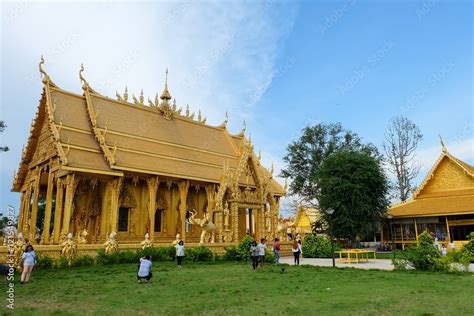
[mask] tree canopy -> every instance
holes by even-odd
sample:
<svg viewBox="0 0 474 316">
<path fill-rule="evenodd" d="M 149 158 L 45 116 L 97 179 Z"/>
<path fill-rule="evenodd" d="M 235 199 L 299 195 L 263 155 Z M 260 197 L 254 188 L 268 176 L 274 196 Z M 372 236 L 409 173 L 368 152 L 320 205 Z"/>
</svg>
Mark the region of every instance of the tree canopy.
<svg viewBox="0 0 474 316">
<path fill-rule="evenodd" d="M 0 134 L 1 132 L 2 134 L 7 126 L 4 121 L 1 121 L 0 119 Z M 0 152 L 5 152 L 9 150 L 9 147 L 6 146 L 2 147 L 0 145 Z"/>
<path fill-rule="evenodd" d="M 349 239 L 354 242 L 356 236 L 367 236 L 373 234 L 378 228 L 386 213 L 389 203 L 387 196 L 389 188 L 388 181 L 382 169 L 380 161 L 366 153 L 347 150 L 339 150 L 326 158 L 316 175 L 316 179 L 320 189 L 317 196 L 321 210 L 335 209 L 332 215 L 322 212 L 322 218 L 328 225 L 329 231 L 336 237 Z"/>
<path fill-rule="evenodd" d="M 377 159 L 382 159 L 375 146 L 371 144 L 363 144 L 360 137 L 356 134 L 350 131 L 343 129 L 340 123 L 332 124 L 321 123 L 313 126 L 308 126 L 303 129 L 300 138 L 287 146 L 287 154 L 283 159 L 287 166 L 282 171 L 281 176 L 290 179 L 289 191 L 289 195 L 296 195 L 308 204 L 317 206 L 317 194 L 319 190 L 319 186 L 317 180 L 317 174 L 323 163 L 326 158 L 333 153 L 339 150 L 346 150 L 363 152 Z"/>
</svg>

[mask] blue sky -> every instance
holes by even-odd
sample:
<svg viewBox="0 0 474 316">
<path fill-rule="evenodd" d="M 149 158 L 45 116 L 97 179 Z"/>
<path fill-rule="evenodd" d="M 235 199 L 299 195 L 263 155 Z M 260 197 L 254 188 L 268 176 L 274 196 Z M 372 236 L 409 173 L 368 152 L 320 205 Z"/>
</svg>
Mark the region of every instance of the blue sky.
<svg viewBox="0 0 474 316">
<path fill-rule="evenodd" d="M 41 53 L 45 56 L 47 70 L 57 85 L 73 92 L 81 92 L 77 73 L 81 62 L 85 63 L 87 79 L 93 88 L 110 97 L 128 85 L 129 91 L 138 94 L 142 87 L 150 98 L 163 89 L 165 67 L 169 67 L 169 86 L 179 105 L 189 104 L 195 110 L 202 109 L 210 124 L 220 125 L 227 109 L 230 113 L 229 130 L 239 133 L 245 118 L 257 151 L 261 150 L 265 165 L 275 164 L 277 171 L 282 168 L 286 145 L 297 137 L 304 126 L 321 122 L 341 122 L 344 127 L 358 133 L 365 140 L 381 146 L 388 121 L 392 116 L 403 115 L 417 123 L 425 136 L 417 155 L 423 166 L 419 182 L 440 153 L 438 134 L 442 135 L 449 151 L 469 163 L 474 164 L 473 52 L 472 1 L 365 1 L 349 0 L 344 1 L 160 2 L 132 2 L 50 3 L 2 2 L 1 119 L 6 120 L 9 129 L 1 136 L 1 144 L 10 146 L 11 151 L 1 154 L 0 210 L 4 210 L 8 204 L 18 207 L 20 195 L 10 192 L 12 173 L 18 166 L 22 144 L 26 143 L 30 125 L 40 98 L 41 86 L 37 65 Z"/>
</svg>

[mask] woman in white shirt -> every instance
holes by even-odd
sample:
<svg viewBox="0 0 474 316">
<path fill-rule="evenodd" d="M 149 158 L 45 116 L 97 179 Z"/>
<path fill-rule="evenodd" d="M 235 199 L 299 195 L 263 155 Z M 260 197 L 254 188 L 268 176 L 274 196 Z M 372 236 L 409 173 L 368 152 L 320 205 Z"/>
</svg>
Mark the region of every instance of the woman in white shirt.
<svg viewBox="0 0 474 316">
<path fill-rule="evenodd" d="M 292 252 L 294 256 L 294 263 L 295 265 L 299 265 L 300 261 L 301 250 L 301 246 L 296 239 L 295 241 L 294 239 L 292 246 Z"/>
<path fill-rule="evenodd" d="M 32 246 L 28 245 L 22 257 L 23 259 L 23 271 L 21 277 L 21 284 L 29 282 L 32 270 L 36 262 L 36 255 Z"/>
<path fill-rule="evenodd" d="M 182 268 L 182 262 L 184 258 L 185 254 L 184 243 L 181 239 L 178 244 L 176 246 L 176 253 L 177 263 L 178 267 Z"/>
</svg>

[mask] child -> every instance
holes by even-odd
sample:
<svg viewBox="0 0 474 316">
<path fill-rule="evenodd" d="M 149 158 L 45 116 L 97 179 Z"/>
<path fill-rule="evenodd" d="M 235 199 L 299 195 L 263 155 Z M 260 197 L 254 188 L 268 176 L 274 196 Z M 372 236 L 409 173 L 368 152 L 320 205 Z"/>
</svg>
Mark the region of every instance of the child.
<svg viewBox="0 0 474 316">
<path fill-rule="evenodd" d="M 441 253 L 443 257 L 446 257 L 447 253 L 447 249 L 445 245 L 443 244 L 441 248 Z"/>
<path fill-rule="evenodd" d="M 29 282 L 32 270 L 36 262 L 36 255 L 32 246 L 28 245 L 22 257 L 23 259 L 23 271 L 21 275 L 21 284 L 27 283 Z"/>
<path fill-rule="evenodd" d="M 176 250 L 177 264 L 180 269 L 182 266 L 182 261 L 185 255 L 184 243 L 181 239 L 178 244 L 176 246 Z"/>
<path fill-rule="evenodd" d="M 252 241 L 250 249 L 250 251 L 252 262 L 253 269 L 256 270 L 258 266 L 259 254 L 257 245 L 256 241 Z"/>
<path fill-rule="evenodd" d="M 144 257 L 140 258 L 140 262 L 139 269 L 137 276 L 138 283 L 141 283 L 141 279 L 145 279 L 147 283 L 151 280 L 152 276 L 152 272 L 151 274 L 150 269 L 152 266 L 151 258 L 148 254 Z"/>
<path fill-rule="evenodd" d="M 273 251 L 275 255 L 275 263 L 276 265 L 279 264 L 280 254 L 280 250 L 279 239 L 277 238 L 274 239 Z"/>
<path fill-rule="evenodd" d="M 260 266 L 263 267 L 265 259 L 266 247 L 267 249 L 266 242 L 266 241 L 263 237 L 261 240 L 261 243 L 257 245 L 258 251 L 259 256 Z"/>
</svg>

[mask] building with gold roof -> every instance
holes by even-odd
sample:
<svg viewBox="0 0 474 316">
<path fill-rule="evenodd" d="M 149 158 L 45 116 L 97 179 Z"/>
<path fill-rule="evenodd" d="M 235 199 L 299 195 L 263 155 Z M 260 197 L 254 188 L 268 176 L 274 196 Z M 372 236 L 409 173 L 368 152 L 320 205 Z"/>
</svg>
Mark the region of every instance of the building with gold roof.
<svg viewBox="0 0 474 316">
<path fill-rule="evenodd" d="M 382 242 L 392 243 L 403 246 L 416 243 L 419 234 L 425 231 L 429 232 L 433 237 L 438 239 L 439 243 L 462 243 L 470 232 L 474 231 L 474 167 L 460 160 L 447 151 L 442 141 L 442 153 L 424 180 L 410 199 L 406 201 L 392 206 L 389 211 L 389 221 L 384 224 L 382 231 Z M 455 247 L 459 250 L 459 244 Z"/>
<path fill-rule="evenodd" d="M 84 78 L 82 65 L 80 73 L 83 95 L 72 93 L 58 87 L 43 70 L 43 59 L 39 64 L 44 86 L 36 115 L 32 123 L 27 145 L 23 150 L 19 168 L 14 177 L 12 191 L 21 193 L 21 205 L 17 228 L 32 239 L 39 234 L 42 244 L 58 244 L 70 231 L 75 237 L 84 230 L 87 243 L 102 243 L 111 232 L 116 232 L 120 243 L 138 243 L 147 232 L 154 242 L 171 242 L 179 232 L 182 240 L 197 243 L 202 228 L 192 224 L 191 217 L 206 219 L 215 224 L 214 242 L 238 242 L 248 231 L 257 237 L 272 237 L 275 231 L 280 198 L 286 191 L 273 178 L 273 166 L 270 171 L 260 165 L 260 158 L 255 155 L 251 141 L 244 136 L 245 128 L 237 135 L 230 134 L 226 127 L 228 116 L 220 126 L 210 126 L 201 115 L 179 108 L 169 93 L 167 79 L 162 95 L 146 103 L 143 94 L 130 100 L 126 89 L 124 94 L 117 93 L 117 99 L 106 97 L 95 91 Z M 44 215 L 38 212 L 40 199 L 46 203 Z M 253 221 L 250 227 L 246 218 L 250 212 Z"/>
<path fill-rule="evenodd" d="M 301 235 L 304 239 L 304 235 L 313 232 L 312 226 L 320 217 L 320 212 L 318 209 L 299 206 L 298 211 L 295 222 L 295 232 Z"/>
</svg>

